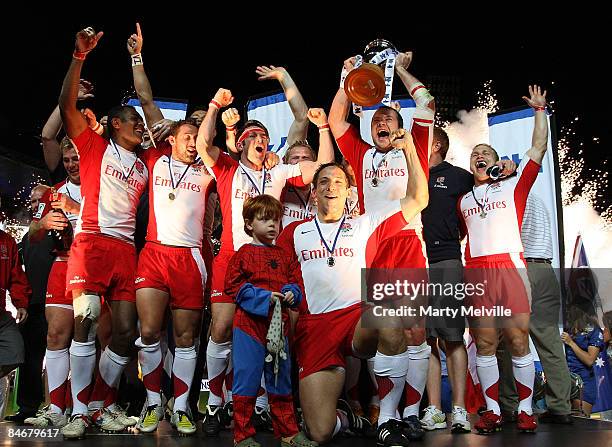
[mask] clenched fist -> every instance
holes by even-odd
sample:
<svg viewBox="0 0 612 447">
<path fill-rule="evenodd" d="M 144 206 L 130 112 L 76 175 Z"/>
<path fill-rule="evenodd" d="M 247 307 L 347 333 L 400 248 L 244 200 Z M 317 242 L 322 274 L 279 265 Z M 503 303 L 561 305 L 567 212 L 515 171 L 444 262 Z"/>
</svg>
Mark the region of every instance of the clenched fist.
<svg viewBox="0 0 612 447">
<path fill-rule="evenodd" d="M 240 116 L 238 110 L 234 108 L 229 108 L 223 112 L 221 117 L 222 121 L 226 127 L 231 127 L 236 125 L 240 120 Z"/>
<path fill-rule="evenodd" d="M 220 88 L 215 95 L 213 99 L 215 101 L 223 107 L 227 107 L 228 106 L 233 102 L 234 98 L 232 95 L 231 91 L 227 89 Z"/>
<path fill-rule="evenodd" d="M 397 149 L 411 149 L 415 150 L 413 141 L 412 136 L 406 129 L 401 128 L 392 132 L 390 136 L 392 146 Z"/>
<path fill-rule="evenodd" d="M 323 108 L 312 108 L 308 110 L 307 116 L 310 121 L 314 124 L 320 127 L 328 123 L 327 116 Z"/>
</svg>

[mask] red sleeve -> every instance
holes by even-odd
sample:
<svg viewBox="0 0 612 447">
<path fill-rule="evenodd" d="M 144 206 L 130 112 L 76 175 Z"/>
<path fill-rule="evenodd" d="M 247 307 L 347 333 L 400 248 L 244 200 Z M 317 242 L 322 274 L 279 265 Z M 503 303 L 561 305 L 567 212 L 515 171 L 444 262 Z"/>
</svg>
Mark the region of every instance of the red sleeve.
<svg viewBox="0 0 612 447">
<path fill-rule="evenodd" d="M 211 169 L 217 181 L 220 182 L 229 174 L 233 175 L 238 162 L 232 159 L 228 154 L 221 152 L 215 164 Z"/>
<path fill-rule="evenodd" d="M 242 267 L 242 261 L 244 257 L 244 250 L 240 250 L 234 254 L 230 260 L 226 271 L 224 291 L 229 296 L 230 296 L 233 300 L 240 289 L 247 279 L 244 274 Z"/>
<path fill-rule="evenodd" d="M 354 125 L 350 125 L 347 131 L 339 138 L 336 141 L 341 152 L 353 169 L 359 185 L 361 185 L 363 158 L 365 153 L 371 146 L 362 139 L 358 129 Z"/>
<path fill-rule="evenodd" d="M 433 119 L 427 119 L 425 116 L 421 117 L 415 114 L 415 118 L 414 116 L 411 131 L 416 150 L 416 152 L 422 168 L 428 180 L 429 178 L 429 158 L 431 142 L 433 134 Z"/>
<path fill-rule="evenodd" d="M 104 151 L 109 144 L 107 140 L 106 140 L 91 129 L 92 128 L 87 127 L 84 131 L 73 140 L 74 145 L 75 145 L 80 158 L 87 157 L 91 154 L 92 151 L 100 150 Z"/>
<path fill-rule="evenodd" d="M 13 238 L 7 235 L 10 266 L 10 272 L 8 280 L 7 289 L 10 293 L 11 298 L 13 305 L 17 308 L 27 308 L 32 291 L 21 265 L 19 258 L 17 246 Z"/>
<path fill-rule="evenodd" d="M 530 191 L 537 178 L 538 173 L 541 165 L 530 159 L 529 158 L 525 165 L 518 174 L 519 176 L 514 192 L 514 198 L 518 222 L 522 222 L 527 199 Z"/>
</svg>

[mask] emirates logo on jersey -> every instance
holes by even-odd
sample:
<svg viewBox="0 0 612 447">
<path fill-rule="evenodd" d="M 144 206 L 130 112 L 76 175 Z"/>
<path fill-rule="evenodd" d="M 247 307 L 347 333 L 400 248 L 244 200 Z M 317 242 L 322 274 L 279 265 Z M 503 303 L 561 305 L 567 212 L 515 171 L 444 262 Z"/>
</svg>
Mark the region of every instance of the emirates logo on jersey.
<svg viewBox="0 0 612 447">
<path fill-rule="evenodd" d="M 272 180 L 271 174 L 268 172 L 266 172 L 265 183 L 270 183 Z"/>
<path fill-rule="evenodd" d="M 493 201 L 489 202 L 488 200 L 484 207 L 484 212 L 492 211 L 498 209 L 503 209 L 507 208 L 506 200 L 497 201 Z M 481 213 L 483 211 L 478 207 L 472 207 L 462 211 L 463 217 L 466 219 L 470 217 Z"/>
<path fill-rule="evenodd" d="M 8 254 L 8 249 L 6 245 L 2 245 L 0 248 L 0 254 L 1 252 L 0 259 L 4 260 L 8 260 L 9 259 Z"/>
<path fill-rule="evenodd" d="M 445 176 L 441 176 L 436 178 L 436 181 L 434 185 L 435 188 L 440 188 L 447 189 L 447 187 L 448 186 L 444 185 L 445 180 Z"/>
</svg>

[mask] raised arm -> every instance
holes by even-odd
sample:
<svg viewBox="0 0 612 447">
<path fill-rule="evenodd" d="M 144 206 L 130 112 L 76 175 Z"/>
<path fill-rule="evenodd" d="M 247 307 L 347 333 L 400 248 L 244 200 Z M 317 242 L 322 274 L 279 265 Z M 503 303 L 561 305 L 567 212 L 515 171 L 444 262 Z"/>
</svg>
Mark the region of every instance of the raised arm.
<svg viewBox="0 0 612 447">
<path fill-rule="evenodd" d="M 427 178 L 419 161 L 411 134 L 406 129 L 399 129 L 392 132 L 391 137 L 393 148 L 403 149 L 407 161 L 408 171 L 408 178 L 406 196 L 401 199 L 401 207 L 405 219 L 408 223 L 427 206 L 429 195 Z"/>
<path fill-rule="evenodd" d="M 41 137 L 44 160 L 49 171 L 52 172 L 56 170 L 61 160 L 61 151 L 59 142 L 57 141 L 57 137 L 62 126 L 62 121 L 59 107 L 57 105 L 47 120 L 42 130 Z"/>
<path fill-rule="evenodd" d="M 408 71 L 408 69 L 412 61 L 412 52 L 406 52 L 404 53 L 399 53 L 396 59 L 395 71 L 415 102 L 418 108 L 427 108 L 435 112 L 435 103 L 434 99 L 428 91 L 420 81 Z"/>
<path fill-rule="evenodd" d="M 164 118 L 160 109 L 153 100 L 153 96 L 152 89 L 145 71 L 143 63 L 142 54 L 143 39 L 140 24 L 136 22 L 136 34 L 132 34 L 128 39 L 127 44 L 128 51 L 131 57 L 134 86 L 139 100 L 145 115 L 147 127 L 151 128 L 156 123 Z"/>
<path fill-rule="evenodd" d="M 523 99 L 527 102 L 529 106 L 533 108 L 535 113 L 535 118 L 534 129 L 532 137 L 532 145 L 526 154 L 529 158 L 539 164 L 541 164 L 548 145 L 548 124 L 546 116 L 546 90 L 542 93 L 541 89 L 538 85 L 529 86 L 529 98 L 523 96 Z"/>
<path fill-rule="evenodd" d="M 352 57 L 344 61 L 340 84 L 340 86 L 334 98 L 330 109 L 329 120 L 330 129 L 335 139 L 339 138 L 349 129 L 350 125 L 347 120 L 350 109 L 351 102 L 345 92 L 344 87 L 344 79 L 348 73 L 353 69 L 356 62 L 356 57 Z"/>
<path fill-rule="evenodd" d="M 308 108 L 299 90 L 290 75 L 285 68 L 272 66 L 258 66 L 256 72 L 259 76 L 259 80 L 275 79 L 279 81 L 284 92 L 294 117 L 294 120 L 289 130 L 287 141 L 287 145 L 290 145 L 296 141 L 306 139 L 308 124 L 307 114 Z"/>
<path fill-rule="evenodd" d="M 82 67 L 87 54 L 95 48 L 98 42 L 103 35 L 103 32 L 96 33 L 91 26 L 78 32 L 76 36 L 75 48 L 70 66 L 64 79 L 59 99 L 59 107 L 66 132 L 70 138 L 75 138 L 83 132 L 87 126 L 87 122 L 77 108 L 77 101 L 79 90 L 79 84 Z"/>
<path fill-rule="evenodd" d="M 313 109 L 309 109 L 307 115 L 309 120 L 319 128 L 319 133 L 320 137 L 319 144 L 319 149 L 316 161 L 305 161 L 299 162 L 300 169 L 303 183 L 308 184 L 312 182 L 315 173 L 320 165 L 334 161 L 335 157 L 334 156 L 333 144 L 331 139 L 327 117 L 324 110 L 320 108 Z"/>
<path fill-rule="evenodd" d="M 222 121 L 226 127 L 226 147 L 231 153 L 238 154 L 239 152 L 236 146 L 236 142 L 237 124 L 240 120 L 240 116 L 238 110 L 235 108 L 229 108 L 222 113 Z"/>
<path fill-rule="evenodd" d="M 221 108 L 229 106 L 233 101 L 232 91 L 220 88 L 217 92 L 209 104 L 209 108 L 200 126 L 196 143 L 196 148 L 205 165 L 210 168 L 215 165 L 220 154 L 220 149 L 212 144 L 215 134 L 215 126 L 218 113 Z"/>
</svg>

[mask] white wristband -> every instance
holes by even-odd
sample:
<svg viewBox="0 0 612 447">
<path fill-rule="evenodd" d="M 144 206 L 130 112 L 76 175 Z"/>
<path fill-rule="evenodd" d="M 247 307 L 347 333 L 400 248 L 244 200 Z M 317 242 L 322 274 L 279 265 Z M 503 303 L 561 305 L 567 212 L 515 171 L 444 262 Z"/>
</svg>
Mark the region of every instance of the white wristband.
<svg viewBox="0 0 612 447">
<path fill-rule="evenodd" d="M 349 72 L 346 68 L 343 67 L 341 74 L 339 86 L 342 89 L 344 89 L 344 83 L 347 76 Z"/>
<path fill-rule="evenodd" d="M 134 68 L 134 66 L 143 65 L 143 61 L 141 53 L 138 53 L 131 55 L 132 65 Z"/>
</svg>

